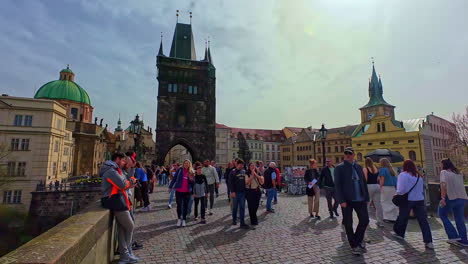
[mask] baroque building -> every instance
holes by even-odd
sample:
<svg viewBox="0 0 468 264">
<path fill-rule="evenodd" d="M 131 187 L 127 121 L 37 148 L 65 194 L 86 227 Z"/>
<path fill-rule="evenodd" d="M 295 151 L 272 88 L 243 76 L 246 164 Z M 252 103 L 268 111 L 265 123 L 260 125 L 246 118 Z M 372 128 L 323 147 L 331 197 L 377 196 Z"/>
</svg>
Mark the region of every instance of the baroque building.
<svg viewBox="0 0 468 264">
<path fill-rule="evenodd" d="M 156 144 L 156 155 L 158 164 L 163 164 L 166 156 L 174 146 L 180 145 L 186 148 L 194 160 L 215 159 L 216 153 L 215 119 L 216 101 L 216 75 L 210 48 L 206 46 L 204 59 L 196 60 L 195 45 L 191 24 L 176 23 L 169 56 L 164 55 L 162 40 L 157 57 L 158 102 L 157 111 Z"/>
<path fill-rule="evenodd" d="M 71 131 L 66 129 L 67 109 L 61 104 L 52 100 L 25 98 L 2 95 L 0 99 L 0 193 L 3 205 L 10 207 L 22 212 L 28 212 L 31 199 L 31 192 L 35 191 L 39 183 L 50 183 L 61 182 L 69 177 L 72 173 L 72 167 L 74 156 L 74 140 L 71 135 Z"/>
</svg>

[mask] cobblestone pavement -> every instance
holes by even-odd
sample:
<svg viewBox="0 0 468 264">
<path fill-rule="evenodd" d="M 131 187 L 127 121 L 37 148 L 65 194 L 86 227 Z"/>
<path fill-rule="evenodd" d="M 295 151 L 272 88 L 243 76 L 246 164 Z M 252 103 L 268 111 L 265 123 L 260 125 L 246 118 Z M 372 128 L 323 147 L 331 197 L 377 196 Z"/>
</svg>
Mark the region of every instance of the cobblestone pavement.
<svg viewBox="0 0 468 264">
<path fill-rule="evenodd" d="M 158 187 L 156 192 L 151 194 L 152 210 L 148 212 L 140 212 L 136 214 L 136 222 L 135 239 L 143 244 L 144 248 L 134 252 L 141 258 L 143 263 L 468 263 L 468 249 L 463 249 L 446 243 L 446 235 L 439 219 L 431 218 L 430 223 L 434 240 L 435 250 L 425 250 L 420 230 L 416 220 L 410 220 L 406 241 L 397 241 L 391 237 L 391 225 L 387 224 L 385 228 L 377 228 L 372 218 L 366 233 L 371 242 L 367 245 L 368 252 L 362 256 L 351 255 L 344 230 L 341 225 L 341 218 L 329 220 L 325 201 L 322 197 L 320 208 L 322 220 L 317 222 L 308 218 L 306 197 L 280 194 L 278 204 L 274 206 L 276 213 L 272 214 L 265 213 L 265 201 L 258 211 L 260 224 L 253 230 L 244 230 L 232 225 L 225 188 L 221 185 L 220 196 L 215 201 L 215 208 L 212 216 L 207 216 L 207 224 L 203 225 L 190 220 L 185 228 L 175 227 L 177 217 L 175 202 L 172 209 L 167 209 L 168 194 L 166 188 Z"/>
</svg>

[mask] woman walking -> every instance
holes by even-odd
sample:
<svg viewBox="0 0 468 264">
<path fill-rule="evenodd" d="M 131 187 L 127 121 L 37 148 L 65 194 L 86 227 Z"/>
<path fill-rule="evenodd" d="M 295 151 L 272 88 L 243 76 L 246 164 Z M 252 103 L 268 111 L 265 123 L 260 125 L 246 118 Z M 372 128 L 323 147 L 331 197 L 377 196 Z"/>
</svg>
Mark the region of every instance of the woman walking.
<svg viewBox="0 0 468 264">
<path fill-rule="evenodd" d="M 441 201 L 438 209 L 438 213 L 443 223 L 448 239 L 448 243 L 464 247 L 468 247 L 467 233 L 465 223 L 464 212 L 465 204 L 468 198 L 464 185 L 463 176 L 459 174 L 459 172 L 450 159 L 444 159 L 441 161 L 442 169 L 440 176 Z M 454 228 L 448 217 L 449 212 L 452 212 L 454 217 L 457 229 Z"/>
<path fill-rule="evenodd" d="M 180 227 L 185 227 L 190 197 L 191 195 L 194 179 L 194 171 L 190 160 L 185 160 L 183 164 L 182 168 L 177 169 L 173 178 L 169 186 L 169 193 L 174 187 L 176 196 L 177 212 L 178 217 L 177 226 Z"/>
<path fill-rule="evenodd" d="M 408 201 L 401 204 L 399 208 L 399 214 L 393 228 L 395 234 L 393 235 L 399 239 L 404 239 L 405 234 L 410 212 L 412 209 L 418 221 L 426 248 L 430 249 L 434 249 L 430 227 L 428 222 L 424 199 L 424 181 L 418 172 L 415 163 L 410 160 L 406 160 L 403 165 L 403 172 L 398 176 L 397 187 L 397 195 L 403 195 L 408 194 Z"/>
<path fill-rule="evenodd" d="M 255 163 L 250 163 L 247 173 L 248 178 L 246 180 L 246 199 L 248 203 L 248 208 L 250 220 L 251 225 L 258 225 L 257 211 L 260 203 L 261 194 L 260 187 L 264 182 L 264 177 L 258 174 L 257 168 Z"/>
<path fill-rule="evenodd" d="M 383 217 L 384 221 L 395 221 L 398 215 L 398 208 L 393 204 L 392 200 L 395 193 L 397 182 L 396 174 L 388 159 L 383 157 L 380 161 L 380 165 L 381 167 L 378 172 L 379 176 L 379 181 L 381 193 L 381 204 L 383 212 Z"/>
<path fill-rule="evenodd" d="M 366 180 L 370 199 L 373 203 L 375 207 L 376 211 L 376 217 L 377 221 L 376 223 L 378 227 L 384 227 L 383 222 L 383 215 L 381 201 L 381 191 L 378 178 L 379 172 L 377 168 L 374 164 L 371 158 L 365 158 L 365 167 L 363 168 L 363 172 Z M 368 211 L 370 211 L 370 202 L 368 204 Z"/>
<path fill-rule="evenodd" d="M 305 172 L 304 179 L 307 185 L 306 192 L 308 200 L 308 210 L 311 218 L 315 218 L 318 220 L 322 219 L 319 215 L 320 189 L 318 185 L 318 181 L 320 176 L 317 167 L 317 163 L 315 159 L 309 159 L 310 168 Z M 315 212 L 315 217 L 314 215 Z"/>
</svg>

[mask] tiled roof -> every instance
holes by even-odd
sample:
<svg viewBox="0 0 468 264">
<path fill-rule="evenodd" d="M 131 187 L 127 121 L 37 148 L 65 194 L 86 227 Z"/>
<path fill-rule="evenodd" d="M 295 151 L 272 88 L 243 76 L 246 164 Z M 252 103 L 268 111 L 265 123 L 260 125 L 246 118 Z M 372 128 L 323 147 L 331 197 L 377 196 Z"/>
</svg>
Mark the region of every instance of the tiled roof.
<svg viewBox="0 0 468 264">
<path fill-rule="evenodd" d="M 215 125 L 216 128 L 221 128 L 227 129 L 231 128 L 223 124 L 216 123 L 216 127 Z"/>
<path fill-rule="evenodd" d="M 301 132 L 304 128 L 296 127 L 285 127 L 285 128 L 290 130 L 294 133 L 297 134 Z"/>
<path fill-rule="evenodd" d="M 284 141 L 285 137 L 285 136 L 282 130 L 257 129 L 240 128 L 230 127 L 227 126 L 223 124 L 216 123 L 216 128 L 223 128 L 230 129 L 231 131 L 231 135 L 229 135 L 233 138 L 237 138 L 237 134 L 240 132 L 243 134 L 246 139 L 253 139 L 265 141 L 280 142 Z"/>
<path fill-rule="evenodd" d="M 351 136 L 355 130 L 358 126 L 359 125 L 349 125 L 347 126 L 335 128 L 332 128 L 328 129 L 327 133 L 330 134 L 339 133 L 347 136 Z M 320 138 L 320 133 L 318 133 L 317 138 Z"/>
</svg>

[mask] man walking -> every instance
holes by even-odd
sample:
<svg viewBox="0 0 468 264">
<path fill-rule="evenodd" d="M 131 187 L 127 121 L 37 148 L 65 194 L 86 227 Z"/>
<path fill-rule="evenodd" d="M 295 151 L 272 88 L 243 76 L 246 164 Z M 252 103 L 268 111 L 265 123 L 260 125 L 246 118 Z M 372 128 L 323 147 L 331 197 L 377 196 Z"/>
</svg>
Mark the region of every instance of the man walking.
<svg viewBox="0 0 468 264">
<path fill-rule="evenodd" d="M 334 218 L 334 213 L 336 216 L 340 216 L 339 215 L 337 211 L 338 205 L 335 194 L 335 190 L 334 177 L 335 167 L 333 164 L 331 159 L 326 159 L 326 167 L 322 169 L 319 182 L 320 182 L 320 186 L 325 190 L 326 200 L 327 198 L 328 209 L 330 214 L 330 218 Z M 332 198 L 334 201 L 334 203 L 332 203 Z"/>
<path fill-rule="evenodd" d="M 216 166 L 216 163 L 213 159 L 211 162 L 211 166 L 214 167 L 217 172 L 218 176 L 219 183 L 221 183 L 222 173 L 221 167 Z M 219 196 L 219 185 L 218 183 L 215 187 L 216 198 L 220 197 Z"/>
<path fill-rule="evenodd" d="M 240 228 L 249 229 L 249 225 L 245 224 L 245 211 L 246 189 L 246 181 L 247 177 L 246 173 L 244 169 L 244 161 L 240 159 L 236 161 L 236 169 L 232 170 L 229 176 L 229 188 L 231 192 L 231 197 L 233 202 L 232 217 L 232 225 L 237 225 L 237 212 L 239 208 Z"/>
<path fill-rule="evenodd" d="M 269 167 L 264 173 L 264 187 L 266 191 L 267 196 L 266 211 L 272 213 L 276 212 L 275 211 L 272 207 L 272 201 L 274 198 L 276 191 L 276 181 L 277 175 L 276 168 L 275 170 L 276 165 L 274 162 L 270 162 Z"/>
<path fill-rule="evenodd" d="M 202 169 L 202 174 L 206 176 L 207 181 L 208 185 L 208 190 L 210 206 L 209 209 L 208 206 L 208 201 L 204 200 L 206 201 L 205 208 L 207 208 L 208 208 L 208 216 L 214 214 L 210 211 L 213 209 L 214 201 L 215 188 L 219 187 L 219 177 L 217 172 L 215 168 L 210 165 L 210 161 L 209 160 L 205 160 L 203 164 L 204 166 Z"/>
<path fill-rule="evenodd" d="M 355 154 L 353 148 L 347 147 L 344 152 L 344 162 L 338 165 L 335 169 L 335 192 L 337 201 L 340 203 L 343 215 L 343 224 L 345 228 L 349 244 L 354 255 L 360 255 L 367 250 L 363 241 L 366 229 L 369 223 L 369 217 L 367 207 L 367 203 L 369 200 L 369 195 L 362 167 L 354 161 Z M 355 233 L 353 229 L 353 209 L 356 213 L 359 221 Z"/>
</svg>

